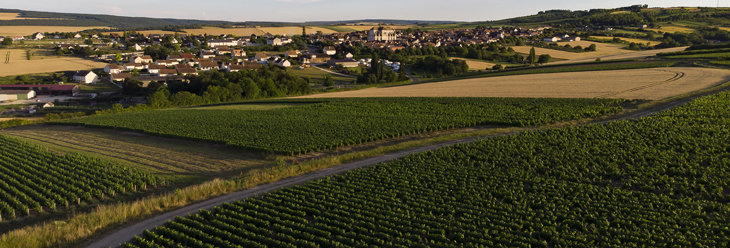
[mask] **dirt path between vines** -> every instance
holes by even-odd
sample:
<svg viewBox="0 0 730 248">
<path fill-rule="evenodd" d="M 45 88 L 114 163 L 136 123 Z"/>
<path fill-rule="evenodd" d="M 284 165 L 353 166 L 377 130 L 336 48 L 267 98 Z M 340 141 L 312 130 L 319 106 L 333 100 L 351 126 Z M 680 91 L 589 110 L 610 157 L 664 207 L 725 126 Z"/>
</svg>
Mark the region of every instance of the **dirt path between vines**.
<svg viewBox="0 0 730 248">
<path fill-rule="evenodd" d="M 125 226 L 86 246 L 87 248 L 116 247 L 131 240 L 135 235 L 141 236 L 144 230 L 151 229 L 173 219 L 177 216 L 181 216 L 198 213 L 200 209 L 210 209 L 223 203 L 240 200 L 267 192 L 271 192 L 282 188 L 304 183 L 309 181 L 327 176 L 343 173 L 351 170 L 390 161 L 413 154 L 459 144 L 472 142 L 483 139 L 507 135 L 513 135 L 520 132 L 506 133 L 476 137 L 430 145 L 379 156 L 335 166 L 299 176 L 284 179 L 274 183 L 263 185 L 214 198 L 209 200 L 164 213 L 137 223 Z M 614 116 L 606 120 L 591 122 L 595 123 L 602 123 L 619 120 L 644 117 L 662 111 L 679 106 L 699 97 L 713 94 L 727 89 L 727 87 L 719 87 L 700 94 L 668 101 L 636 111 Z"/>
</svg>

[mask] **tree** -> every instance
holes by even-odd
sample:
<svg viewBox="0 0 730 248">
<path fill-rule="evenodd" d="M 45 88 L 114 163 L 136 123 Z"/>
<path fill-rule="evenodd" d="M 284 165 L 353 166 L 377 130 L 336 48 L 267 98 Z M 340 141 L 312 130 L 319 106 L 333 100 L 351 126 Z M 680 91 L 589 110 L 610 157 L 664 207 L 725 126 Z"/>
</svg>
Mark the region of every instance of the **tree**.
<svg viewBox="0 0 730 248">
<path fill-rule="evenodd" d="M 551 59 L 551 56 L 548 54 L 542 54 L 544 55 L 540 55 L 538 59 L 537 63 L 542 64 L 549 63 Z"/>
<path fill-rule="evenodd" d="M 499 70 L 503 69 L 503 66 L 500 64 L 496 64 L 490 69 L 495 70 Z"/>
<path fill-rule="evenodd" d="M 536 52 L 534 47 L 532 47 L 528 56 L 527 60 L 530 65 L 535 64 L 537 59 L 536 56 Z"/>
<path fill-rule="evenodd" d="M 163 87 L 159 87 L 156 92 L 151 95 L 147 98 L 147 101 L 148 105 L 157 108 L 164 108 L 172 106 L 172 102 L 168 99 L 170 94 L 168 90 L 167 89 Z"/>
<path fill-rule="evenodd" d="M 89 39 L 86 39 L 84 42 L 84 44 L 89 45 L 93 45 L 93 40 Z"/>
<path fill-rule="evenodd" d="M 592 44 L 584 50 L 589 51 L 596 51 L 596 49 L 597 49 L 595 44 Z"/>
<path fill-rule="evenodd" d="M 332 76 L 330 75 L 325 75 L 324 77 L 324 81 L 323 85 L 326 87 L 329 87 L 334 86 L 334 81 Z"/>
<path fill-rule="evenodd" d="M 12 45 L 13 40 L 11 39 L 13 38 L 9 38 L 7 37 L 3 39 L 2 44 L 3 45 L 7 46 Z"/>
<path fill-rule="evenodd" d="M 121 61 L 122 59 L 122 55 L 119 53 L 117 53 L 114 59 L 116 61 Z"/>
<path fill-rule="evenodd" d="M 137 80 L 131 80 L 127 78 L 122 84 L 122 93 L 125 95 L 134 95 L 138 93 L 142 88 L 143 84 L 141 81 Z"/>
</svg>

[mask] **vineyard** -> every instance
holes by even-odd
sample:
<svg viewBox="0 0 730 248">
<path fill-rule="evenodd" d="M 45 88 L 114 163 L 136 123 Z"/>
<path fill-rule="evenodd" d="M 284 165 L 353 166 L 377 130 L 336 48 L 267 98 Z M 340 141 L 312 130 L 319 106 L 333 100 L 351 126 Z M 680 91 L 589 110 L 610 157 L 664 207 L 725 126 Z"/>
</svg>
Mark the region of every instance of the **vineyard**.
<svg viewBox="0 0 730 248">
<path fill-rule="evenodd" d="M 105 115 L 61 121 L 57 124 L 65 124 L 126 129 L 158 135 L 218 142 L 233 146 L 260 151 L 271 151 L 288 155 L 301 154 L 425 132 L 480 125 L 532 126 L 559 121 L 592 117 L 621 111 L 620 100 L 596 99 L 547 99 L 505 98 L 381 98 L 351 99 L 300 99 L 286 101 L 282 103 L 308 103 L 301 106 L 262 111 L 224 110 L 212 106 L 210 110 L 192 109 L 136 112 L 112 115 Z"/>
<path fill-rule="evenodd" d="M 730 92 L 698 99 L 686 105 L 650 117 L 579 127 L 524 132 L 413 155 L 385 164 L 377 165 L 217 207 L 211 211 L 201 210 L 199 214 L 179 217 L 127 243 L 124 247 L 471 247 L 730 247 L 730 155 L 727 139 L 730 135 Z"/>
<path fill-rule="evenodd" d="M 0 221 L 3 217 L 13 219 L 19 216 L 26 216 L 71 205 L 115 196 L 117 194 L 131 193 L 147 187 L 153 187 L 163 182 L 159 178 L 131 169 L 103 162 L 96 159 L 74 154 L 62 156 L 50 152 L 43 148 L 0 135 Z"/>
</svg>

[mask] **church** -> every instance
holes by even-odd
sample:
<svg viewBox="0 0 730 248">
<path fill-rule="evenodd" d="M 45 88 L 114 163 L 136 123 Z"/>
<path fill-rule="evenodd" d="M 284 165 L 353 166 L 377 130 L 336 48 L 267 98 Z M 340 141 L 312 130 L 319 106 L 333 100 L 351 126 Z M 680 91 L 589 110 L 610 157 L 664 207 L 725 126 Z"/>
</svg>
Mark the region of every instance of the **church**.
<svg viewBox="0 0 730 248">
<path fill-rule="evenodd" d="M 388 28 L 380 26 L 376 29 L 377 28 L 371 28 L 368 33 L 368 41 L 382 41 L 386 42 L 395 41 L 397 37 L 396 32 L 392 28 Z"/>
</svg>

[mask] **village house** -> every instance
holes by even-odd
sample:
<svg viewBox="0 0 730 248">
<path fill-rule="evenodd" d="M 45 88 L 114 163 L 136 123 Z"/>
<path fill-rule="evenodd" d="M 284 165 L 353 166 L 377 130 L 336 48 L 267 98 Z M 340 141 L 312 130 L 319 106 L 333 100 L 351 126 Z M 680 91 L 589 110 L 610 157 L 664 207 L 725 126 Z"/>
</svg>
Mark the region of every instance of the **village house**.
<svg viewBox="0 0 730 248">
<path fill-rule="evenodd" d="M 132 74 L 130 73 L 121 73 L 117 74 L 112 74 L 110 75 L 110 79 L 113 81 L 123 81 L 127 78 L 132 78 Z"/>
<path fill-rule="evenodd" d="M 163 77 L 172 76 L 176 76 L 178 72 L 176 69 L 160 69 L 157 75 Z"/>
<path fill-rule="evenodd" d="M 205 59 L 211 58 L 215 56 L 216 56 L 216 54 L 212 52 L 200 52 L 199 57 Z"/>
<path fill-rule="evenodd" d="M 239 42 L 237 41 L 239 40 L 229 39 L 220 39 L 218 40 L 208 40 L 207 42 L 209 47 L 214 48 L 218 46 L 237 46 Z"/>
<path fill-rule="evenodd" d="M 177 68 L 176 68 L 178 75 L 198 75 L 198 71 L 194 68 L 188 67 L 179 67 Z"/>
<path fill-rule="evenodd" d="M 337 52 L 334 46 L 328 46 L 323 48 L 323 52 L 328 55 L 335 55 Z"/>
<path fill-rule="evenodd" d="M 231 49 L 229 47 L 223 46 L 218 46 L 220 47 L 216 47 L 216 54 L 219 55 L 229 54 L 231 53 Z"/>
<path fill-rule="evenodd" d="M 299 62 L 303 64 L 317 64 L 326 63 L 332 58 L 328 55 L 324 54 L 306 54 L 299 57 Z"/>
<path fill-rule="evenodd" d="M 37 33 L 32 37 L 36 40 L 42 40 L 44 37 L 43 33 L 37 32 L 39 33 Z"/>
<path fill-rule="evenodd" d="M 184 60 L 184 58 L 183 58 L 179 55 L 168 55 L 166 59 L 167 60 L 174 60 L 180 62 Z"/>
<path fill-rule="evenodd" d="M 285 67 L 291 67 L 291 62 L 284 58 L 277 58 L 279 59 L 271 60 L 269 61 L 273 61 L 273 64 L 278 66 Z"/>
<path fill-rule="evenodd" d="M 141 64 L 137 63 L 128 63 L 124 64 L 124 70 L 127 71 L 132 71 L 136 69 L 137 70 L 141 70 L 145 69 L 145 66 Z"/>
<path fill-rule="evenodd" d="M 180 63 L 176 60 L 157 60 L 155 63 L 156 65 L 171 66 L 179 64 Z"/>
<path fill-rule="evenodd" d="M 160 70 L 166 69 L 168 68 L 164 65 L 149 65 L 147 69 L 150 74 L 157 75 L 159 74 Z"/>
<path fill-rule="evenodd" d="M 285 52 L 285 57 L 292 57 L 294 58 L 299 56 L 300 52 L 297 50 L 289 50 Z"/>
<path fill-rule="evenodd" d="M 355 56 L 351 53 L 348 53 L 343 56 L 347 59 L 353 59 L 354 57 Z"/>
<path fill-rule="evenodd" d="M 97 78 L 97 74 L 91 71 L 79 71 L 73 76 L 73 80 L 77 82 L 85 83 L 86 84 L 93 83 L 95 82 Z"/>
<path fill-rule="evenodd" d="M 123 66 L 118 65 L 114 64 L 109 64 L 105 66 L 104 71 L 105 72 L 111 74 L 116 74 L 120 73 L 125 70 Z"/>
<path fill-rule="evenodd" d="M 359 66 L 359 62 L 351 59 L 332 59 L 327 62 L 328 65 L 332 67 L 336 67 L 336 66 L 340 65 L 344 67 L 357 67 Z"/>
<path fill-rule="evenodd" d="M 134 56 L 130 57 L 129 63 L 152 63 L 153 61 L 152 57 L 148 55 L 145 55 L 141 56 Z"/>
<path fill-rule="evenodd" d="M 81 39 L 82 37 L 83 36 L 78 33 L 76 33 L 73 37 L 76 39 Z"/>
<path fill-rule="evenodd" d="M 198 66 L 199 66 L 200 70 L 204 71 L 208 71 L 212 70 L 216 68 L 218 68 L 218 64 L 216 62 L 206 61 L 204 62 L 200 62 Z"/>
</svg>

